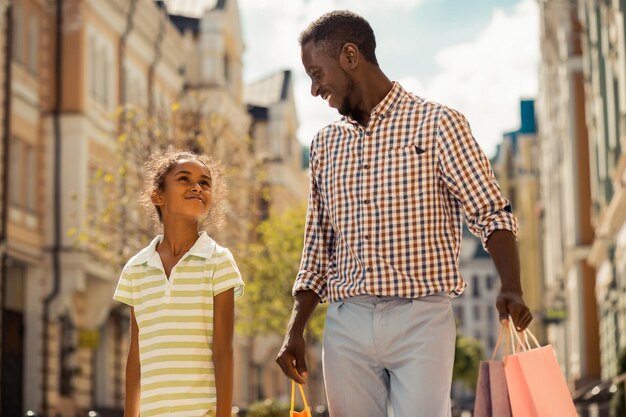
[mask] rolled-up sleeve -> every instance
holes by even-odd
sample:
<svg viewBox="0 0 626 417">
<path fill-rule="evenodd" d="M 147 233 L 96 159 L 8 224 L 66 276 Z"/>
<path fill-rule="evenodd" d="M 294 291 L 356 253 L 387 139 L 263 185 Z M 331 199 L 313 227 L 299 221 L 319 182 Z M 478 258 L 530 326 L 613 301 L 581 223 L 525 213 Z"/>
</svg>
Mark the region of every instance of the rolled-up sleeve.
<svg viewBox="0 0 626 417">
<path fill-rule="evenodd" d="M 488 159 L 473 136 L 468 123 L 464 116 L 451 109 L 443 108 L 439 123 L 438 147 L 439 151 L 439 168 L 441 172 L 441 177 L 452 194 L 461 204 L 465 215 L 469 230 L 475 235 L 480 238 L 485 249 L 490 235 L 497 230 L 509 230 L 517 236 L 518 228 L 518 223 L 512 212 L 511 204 L 502 194 Z"/>
<path fill-rule="evenodd" d="M 327 208 L 320 187 L 320 168 L 316 150 L 318 136 L 312 141 L 310 159 L 310 184 L 307 214 L 304 236 L 304 243 L 300 266 L 293 288 L 293 295 L 302 290 L 313 290 L 324 303 L 327 299 L 327 274 L 334 249 L 334 232 L 331 226 Z"/>
</svg>

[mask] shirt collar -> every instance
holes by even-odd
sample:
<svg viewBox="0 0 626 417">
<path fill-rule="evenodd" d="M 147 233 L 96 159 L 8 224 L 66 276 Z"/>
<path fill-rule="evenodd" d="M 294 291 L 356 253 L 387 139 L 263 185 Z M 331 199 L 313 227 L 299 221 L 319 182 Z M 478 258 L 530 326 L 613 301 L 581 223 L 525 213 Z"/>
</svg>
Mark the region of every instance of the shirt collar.
<svg viewBox="0 0 626 417">
<path fill-rule="evenodd" d="M 377 118 L 384 118 L 395 108 L 400 101 L 402 96 L 407 92 L 397 81 L 393 81 L 391 90 L 387 94 L 371 111 L 370 115 L 372 119 Z M 341 119 L 352 124 L 358 125 L 358 122 L 350 116 L 343 116 Z"/>
<path fill-rule="evenodd" d="M 146 264 L 161 269 L 162 267 L 162 263 L 155 247 L 162 241 L 164 235 L 157 235 L 151 242 L 151 243 L 140 251 L 133 257 L 128 262 L 127 266 L 132 266 Z M 215 249 L 216 243 L 209 237 L 207 233 L 204 231 L 200 233 L 198 238 L 194 244 L 183 257 L 184 258 L 190 255 L 201 257 L 207 259 L 211 257 Z"/>
</svg>

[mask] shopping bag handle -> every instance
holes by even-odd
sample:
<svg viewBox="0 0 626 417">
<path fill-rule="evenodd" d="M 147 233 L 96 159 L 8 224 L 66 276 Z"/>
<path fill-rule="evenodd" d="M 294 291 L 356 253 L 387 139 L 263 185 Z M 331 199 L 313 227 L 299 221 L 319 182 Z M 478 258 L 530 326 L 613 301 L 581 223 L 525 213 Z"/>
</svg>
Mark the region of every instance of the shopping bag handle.
<svg viewBox="0 0 626 417">
<path fill-rule="evenodd" d="M 304 411 L 306 412 L 305 416 L 307 417 L 311 417 L 311 414 L 302 385 L 298 383 L 298 385 L 300 392 L 304 405 Z M 291 399 L 290 412 L 290 416 L 296 415 L 295 408 L 295 387 L 296 383 L 292 379 Z"/>
<path fill-rule="evenodd" d="M 499 350 L 502 337 L 504 335 L 506 339 L 506 344 L 504 353 L 503 357 L 513 352 L 511 344 L 511 338 L 508 330 L 506 325 L 502 324 L 499 331 L 498 336 L 491 358 L 491 360 L 495 360 L 497 354 Z"/>
<path fill-rule="evenodd" d="M 513 321 L 511 316 L 509 314 L 509 331 L 512 341 L 514 338 L 517 342 L 517 347 L 516 349 L 519 353 L 520 349 L 523 351 L 528 351 L 534 349 L 529 340 L 529 335 L 531 341 L 534 342 L 535 348 L 541 347 L 536 337 L 528 328 L 522 331 L 518 331 Z"/>
</svg>

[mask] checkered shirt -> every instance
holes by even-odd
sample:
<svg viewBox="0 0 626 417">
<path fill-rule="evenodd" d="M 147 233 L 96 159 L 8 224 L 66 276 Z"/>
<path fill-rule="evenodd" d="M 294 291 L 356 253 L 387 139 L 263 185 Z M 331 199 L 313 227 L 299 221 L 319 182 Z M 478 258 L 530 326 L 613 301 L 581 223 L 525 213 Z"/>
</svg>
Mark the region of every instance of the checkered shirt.
<svg viewBox="0 0 626 417">
<path fill-rule="evenodd" d="M 313 290 L 325 301 L 331 302 L 359 295 L 394 296 L 412 299 L 445 291 L 452 296 L 460 295 L 466 286 L 458 268 L 464 215 L 470 231 L 481 239 L 484 247 L 492 231 L 505 229 L 517 234 L 517 221 L 511 213 L 510 203 L 502 195 L 488 160 L 473 136 L 468 123 L 462 114 L 439 104 L 427 101 L 405 90 L 396 82 L 384 99 L 372 110 L 369 123 L 365 128 L 349 117 L 344 117 L 322 129 L 312 141 L 310 157 L 310 189 L 302 259 L 293 289 L 294 296 L 300 290 Z"/>
</svg>

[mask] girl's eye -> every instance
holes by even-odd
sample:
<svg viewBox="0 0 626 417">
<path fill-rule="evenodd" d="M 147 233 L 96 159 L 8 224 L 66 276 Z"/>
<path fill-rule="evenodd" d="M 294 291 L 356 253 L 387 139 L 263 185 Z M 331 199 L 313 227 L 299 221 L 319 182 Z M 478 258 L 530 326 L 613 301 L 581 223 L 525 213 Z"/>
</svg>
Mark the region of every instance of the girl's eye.
<svg viewBox="0 0 626 417">
<path fill-rule="evenodd" d="M 203 186 L 210 187 L 210 183 L 207 181 L 202 181 L 199 183 Z"/>
<path fill-rule="evenodd" d="M 182 176 L 177 179 L 180 181 L 188 181 L 188 177 L 184 176 Z"/>
</svg>

